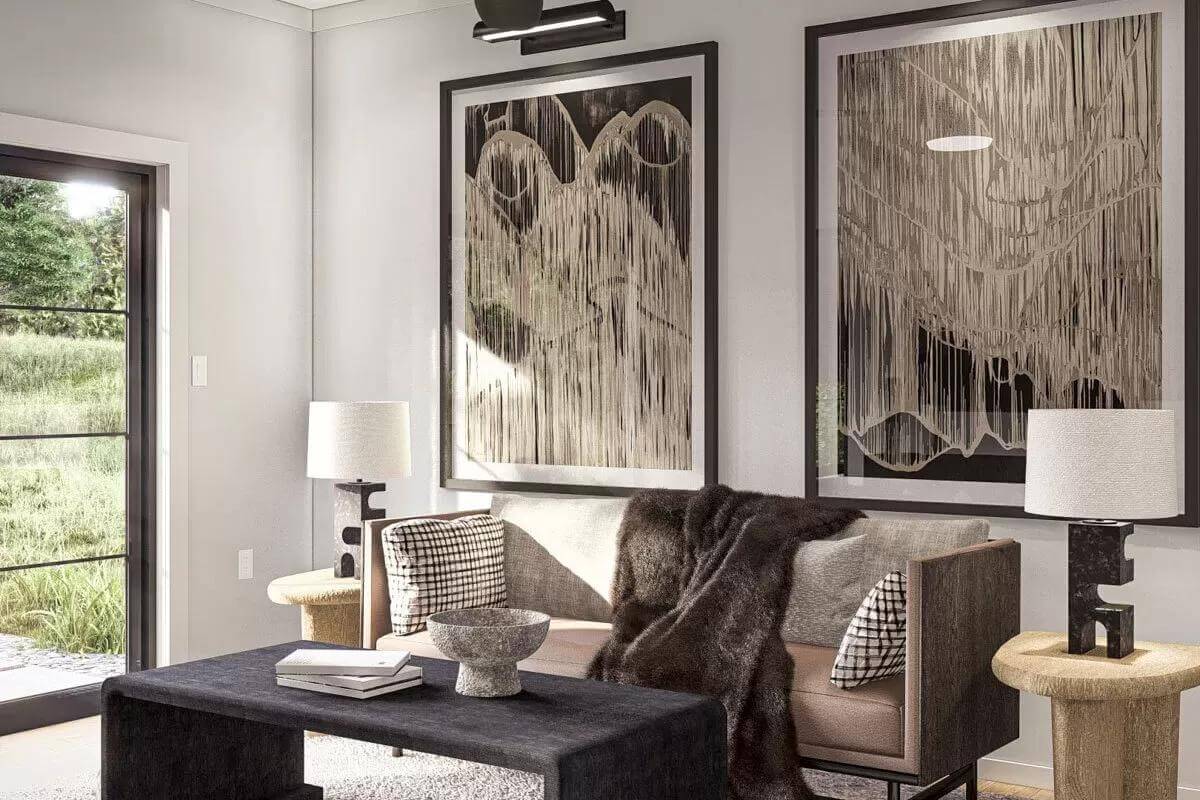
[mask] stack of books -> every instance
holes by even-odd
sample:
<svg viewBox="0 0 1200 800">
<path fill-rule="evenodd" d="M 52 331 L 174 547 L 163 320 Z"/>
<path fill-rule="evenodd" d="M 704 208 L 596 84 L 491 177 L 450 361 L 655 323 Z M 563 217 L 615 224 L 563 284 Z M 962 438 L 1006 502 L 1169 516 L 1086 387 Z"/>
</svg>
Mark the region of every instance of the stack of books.
<svg viewBox="0 0 1200 800">
<path fill-rule="evenodd" d="M 379 651 L 299 649 L 276 664 L 277 685 L 360 699 L 375 697 L 422 685 L 423 673 L 420 667 L 407 665 L 411 655 L 405 651 L 383 652 Z"/>
</svg>

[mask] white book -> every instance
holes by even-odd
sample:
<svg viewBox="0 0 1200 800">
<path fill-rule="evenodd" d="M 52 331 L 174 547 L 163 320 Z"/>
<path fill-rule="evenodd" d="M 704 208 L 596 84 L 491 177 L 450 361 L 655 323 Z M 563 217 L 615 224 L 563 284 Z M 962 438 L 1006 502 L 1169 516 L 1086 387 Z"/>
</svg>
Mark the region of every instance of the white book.
<svg viewBox="0 0 1200 800">
<path fill-rule="evenodd" d="M 364 691 L 423 678 L 423 669 L 416 666 L 405 666 L 394 676 L 364 676 L 342 675 L 305 675 L 301 678 L 304 682 L 341 687 L 358 691 Z"/>
<path fill-rule="evenodd" d="M 277 663 L 276 668 L 277 675 L 329 675 L 352 676 L 395 676 L 409 661 L 411 654 L 405 651 L 344 650 L 299 649 Z"/>
<path fill-rule="evenodd" d="M 288 676 L 279 675 L 276 682 L 280 686 L 358 699 L 367 699 L 419 686 L 423 683 L 422 677 L 411 680 L 364 691 L 337 686 L 315 683 Z"/>
</svg>

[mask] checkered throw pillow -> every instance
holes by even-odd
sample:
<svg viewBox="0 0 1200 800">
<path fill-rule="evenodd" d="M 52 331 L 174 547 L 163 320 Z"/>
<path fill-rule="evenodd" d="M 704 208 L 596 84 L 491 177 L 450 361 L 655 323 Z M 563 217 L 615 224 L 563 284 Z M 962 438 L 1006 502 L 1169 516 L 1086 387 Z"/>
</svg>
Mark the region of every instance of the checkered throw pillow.
<svg viewBox="0 0 1200 800">
<path fill-rule="evenodd" d="M 391 603 L 391 614 L 394 634 L 405 635 L 424 629 L 427 616 L 440 611 L 463 608 L 504 607 L 507 603 L 504 569 L 504 532 L 502 520 L 489 515 L 481 514 L 451 520 L 423 519 L 402 521 L 384 528 L 381 535 Z"/>
<path fill-rule="evenodd" d="M 906 606 L 907 580 L 903 573 L 894 571 L 882 578 L 869 593 L 856 613 L 844 636 L 835 659 L 830 680 L 833 685 L 846 689 L 902 673 L 905 669 L 906 649 Z"/>
</svg>

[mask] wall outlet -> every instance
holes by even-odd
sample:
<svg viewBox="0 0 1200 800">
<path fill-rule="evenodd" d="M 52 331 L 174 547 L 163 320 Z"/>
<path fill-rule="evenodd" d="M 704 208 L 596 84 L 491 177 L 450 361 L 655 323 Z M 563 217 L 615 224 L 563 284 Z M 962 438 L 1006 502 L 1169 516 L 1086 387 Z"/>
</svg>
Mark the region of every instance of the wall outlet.
<svg viewBox="0 0 1200 800">
<path fill-rule="evenodd" d="M 203 355 L 196 355 L 191 357 L 191 385 L 194 387 L 207 387 L 207 357 Z"/>
<path fill-rule="evenodd" d="M 253 578 L 253 549 L 238 550 L 238 580 L 248 580 Z"/>
</svg>

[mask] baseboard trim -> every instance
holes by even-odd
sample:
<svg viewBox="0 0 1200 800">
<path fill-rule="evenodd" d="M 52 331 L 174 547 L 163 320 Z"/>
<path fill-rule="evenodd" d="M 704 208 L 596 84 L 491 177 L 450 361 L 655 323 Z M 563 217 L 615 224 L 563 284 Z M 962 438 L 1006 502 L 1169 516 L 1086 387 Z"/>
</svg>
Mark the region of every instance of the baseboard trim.
<svg viewBox="0 0 1200 800">
<path fill-rule="evenodd" d="M 984 758 L 979 763 L 979 776 L 981 780 L 988 780 L 997 782 L 1043 789 L 1053 789 L 1053 769 L 1049 767 L 991 758 Z"/>
<path fill-rule="evenodd" d="M 44 695 L 18 699 L 0 703 L 0 736 L 7 735 L 97 715 L 100 711 L 100 684 L 94 684 Z"/>
<path fill-rule="evenodd" d="M 979 761 L 979 778 L 985 780 L 1043 789 L 1053 790 L 1053 768 L 1045 766 L 1022 763 L 990 758 Z M 1177 800 L 1200 800 L 1200 789 L 1180 786 L 1177 793 Z"/>
</svg>

